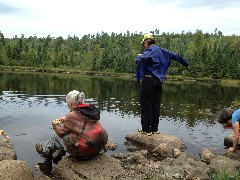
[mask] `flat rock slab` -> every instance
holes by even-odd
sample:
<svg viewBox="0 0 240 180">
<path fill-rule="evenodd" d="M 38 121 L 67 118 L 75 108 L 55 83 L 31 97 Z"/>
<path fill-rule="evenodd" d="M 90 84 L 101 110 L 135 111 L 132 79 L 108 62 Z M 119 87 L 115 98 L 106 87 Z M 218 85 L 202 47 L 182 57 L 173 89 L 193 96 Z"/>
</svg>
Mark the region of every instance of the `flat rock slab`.
<svg viewBox="0 0 240 180">
<path fill-rule="evenodd" d="M 120 166 L 120 161 L 110 156 L 107 156 L 103 154 L 99 155 L 94 158 L 89 160 L 82 160 L 82 161 L 74 159 L 75 158 L 66 157 L 60 161 L 52 171 L 52 176 L 57 179 L 80 179 L 97 180 L 95 179 L 101 180 L 116 179 L 119 177 L 123 176 L 125 173 L 124 169 Z"/>
<path fill-rule="evenodd" d="M 140 132 L 134 132 L 136 133 L 131 133 L 129 134 L 125 137 L 127 141 L 133 142 L 147 147 L 153 149 L 157 147 L 162 143 L 164 143 L 173 148 L 177 148 L 181 150 L 183 150 L 187 148 L 183 141 L 179 138 L 173 135 L 166 134 L 162 133 L 158 134 L 154 134 L 150 136 L 148 136 L 144 134 L 138 133 Z"/>
<path fill-rule="evenodd" d="M 2 160 L 0 163 L 0 179 L 3 180 L 33 180 L 34 178 L 34 176 L 30 167 L 31 166 L 28 166 L 26 162 L 17 160 Z"/>
</svg>

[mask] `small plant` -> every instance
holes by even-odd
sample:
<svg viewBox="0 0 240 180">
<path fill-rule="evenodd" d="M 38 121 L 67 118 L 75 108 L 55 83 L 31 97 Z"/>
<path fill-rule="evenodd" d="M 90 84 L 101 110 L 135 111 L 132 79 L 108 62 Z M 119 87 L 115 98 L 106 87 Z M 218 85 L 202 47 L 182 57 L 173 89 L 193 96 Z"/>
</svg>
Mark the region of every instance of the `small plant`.
<svg viewBox="0 0 240 180">
<path fill-rule="evenodd" d="M 212 178 L 210 179 L 217 180 L 240 180 L 240 175 L 234 176 L 231 175 L 224 171 L 225 172 L 216 172 L 214 173 Z"/>
<path fill-rule="evenodd" d="M 147 173 L 144 179 L 145 180 L 152 180 L 153 178 L 153 176 L 149 173 Z"/>
</svg>

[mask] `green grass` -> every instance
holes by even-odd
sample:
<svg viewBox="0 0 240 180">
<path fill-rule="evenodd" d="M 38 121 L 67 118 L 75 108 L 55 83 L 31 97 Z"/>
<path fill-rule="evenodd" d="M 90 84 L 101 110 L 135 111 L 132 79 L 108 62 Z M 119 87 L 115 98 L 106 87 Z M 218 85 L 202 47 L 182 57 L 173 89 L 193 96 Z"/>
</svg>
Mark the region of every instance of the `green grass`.
<svg viewBox="0 0 240 180">
<path fill-rule="evenodd" d="M 215 172 L 212 178 L 210 179 L 215 180 L 240 180 L 240 175 L 234 176 L 230 175 L 224 171 L 225 172 Z"/>
</svg>

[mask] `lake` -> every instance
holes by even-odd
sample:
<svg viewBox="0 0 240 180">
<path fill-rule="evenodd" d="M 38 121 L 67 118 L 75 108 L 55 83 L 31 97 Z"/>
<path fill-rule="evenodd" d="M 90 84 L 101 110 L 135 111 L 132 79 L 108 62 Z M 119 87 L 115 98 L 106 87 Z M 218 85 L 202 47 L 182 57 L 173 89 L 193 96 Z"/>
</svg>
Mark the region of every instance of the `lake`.
<svg viewBox="0 0 240 180">
<path fill-rule="evenodd" d="M 117 148 L 114 152 L 126 152 L 125 140 L 125 136 L 141 127 L 140 120 L 139 87 L 134 79 L 127 79 L 112 77 L 99 77 L 78 75 L 64 74 L 30 73 L 0 72 L 0 129 L 3 129 L 10 137 L 17 154 L 18 159 L 26 161 L 34 169 L 35 164 L 44 161 L 35 150 L 35 143 L 43 143 L 49 139 L 54 133 L 51 125 L 51 121 L 68 113 L 68 109 L 65 100 L 65 95 L 70 91 L 74 89 L 84 91 L 86 96 L 86 102 L 94 104 L 101 110 L 101 123 L 108 132 L 110 141 L 117 143 Z M 224 107 L 230 107 L 232 101 L 239 100 L 240 96 L 239 87 L 232 87 L 224 86 L 214 83 L 186 82 L 187 81 L 165 81 L 163 88 L 163 95 L 161 105 L 161 114 L 159 128 L 160 132 L 174 135 L 182 139 L 188 148 L 188 152 L 199 158 L 199 152 L 204 148 L 211 148 L 217 153 L 222 154 L 226 151 L 223 144 L 225 136 L 232 134 L 232 130 L 223 128 L 217 121 L 217 113 Z"/>
</svg>

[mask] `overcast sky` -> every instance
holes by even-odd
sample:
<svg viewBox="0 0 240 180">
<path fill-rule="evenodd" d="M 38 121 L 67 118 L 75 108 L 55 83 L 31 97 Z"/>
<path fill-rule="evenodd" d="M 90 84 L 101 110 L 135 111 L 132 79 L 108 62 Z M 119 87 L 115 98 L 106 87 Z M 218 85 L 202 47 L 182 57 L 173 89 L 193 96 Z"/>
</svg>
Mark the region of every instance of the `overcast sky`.
<svg viewBox="0 0 240 180">
<path fill-rule="evenodd" d="M 37 37 L 46 37 L 49 35 L 53 37 L 61 36 L 65 38 L 69 36 L 77 35 L 80 39 L 84 34 L 94 34 L 104 32 L 111 34 L 113 32 L 117 33 L 136 32 L 141 32 L 146 33 L 152 30 L 159 29 L 161 34 L 163 32 L 167 33 L 196 32 L 196 30 L 201 30 L 205 33 L 213 33 L 216 28 L 225 35 L 240 35 L 240 0 L 151 0 L 0 0 L 0 31 L 7 37 L 11 38 L 15 35 L 21 36 L 22 33 L 26 37 L 37 35 Z"/>
</svg>

